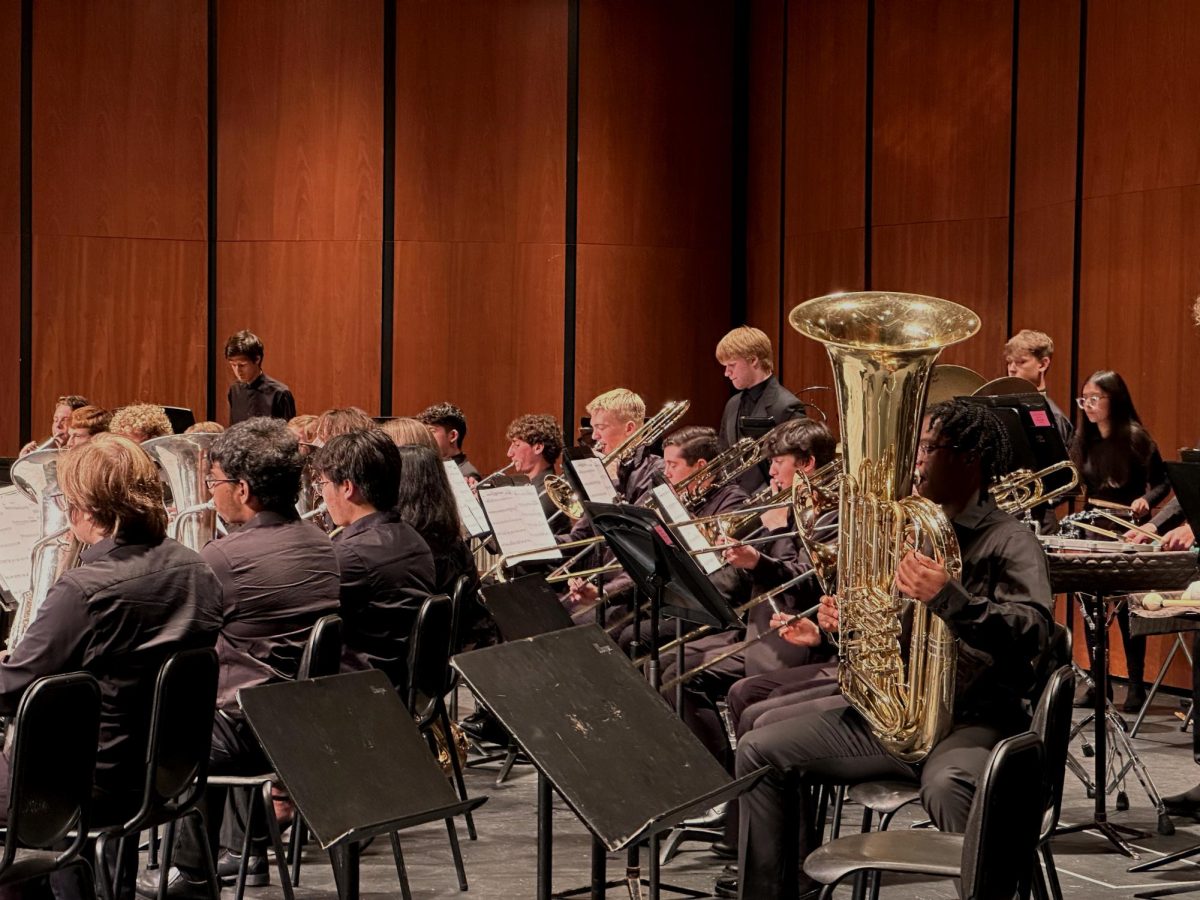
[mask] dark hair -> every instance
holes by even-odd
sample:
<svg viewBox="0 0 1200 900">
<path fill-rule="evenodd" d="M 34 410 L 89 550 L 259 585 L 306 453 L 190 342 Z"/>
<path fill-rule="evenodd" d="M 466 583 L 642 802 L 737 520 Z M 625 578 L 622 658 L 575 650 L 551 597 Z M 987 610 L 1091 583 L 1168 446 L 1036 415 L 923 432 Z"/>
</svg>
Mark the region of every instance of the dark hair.
<svg viewBox="0 0 1200 900">
<path fill-rule="evenodd" d="M 409 445 L 397 448 L 400 460 L 397 510 L 401 518 L 415 529 L 426 541 L 435 552 L 444 551 L 460 538 L 461 527 L 456 505 L 442 461 L 436 452 L 423 446 Z"/>
<path fill-rule="evenodd" d="M 1098 452 L 1098 446 L 1103 440 L 1099 428 L 1080 410 L 1080 421 L 1071 442 L 1070 457 L 1080 469 L 1086 483 L 1090 485 L 1123 485 L 1129 480 L 1131 459 L 1147 460 L 1153 449 L 1153 441 L 1141 422 L 1124 379 L 1116 371 L 1102 369 L 1092 374 L 1085 382 L 1093 384 L 1108 396 L 1110 436 L 1103 452 Z"/>
<path fill-rule="evenodd" d="M 261 363 L 264 353 L 264 347 L 258 336 L 248 330 L 242 330 L 228 338 L 224 347 L 224 356 L 228 359 L 235 356 L 245 356 L 257 364 Z"/>
<path fill-rule="evenodd" d="M 55 409 L 59 406 L 65 405 L 72 409 L 73 411 L 84 407 L 90 405 L 88 400 L 80 395 L 65 395 L 57 398 L 55 404 Z"/>
<path fill-rule="evenodd" d="M 788 421 L 774 428 L 766 440 L 766 452 L 769 457 L 791 455 L 801 459 L 813 458 L 818 469 L 833 460 L 836 450 L 836 441 L 826 424 L 811 418 L 802 417 Z"/>
<path fill-rule="evenodd" d="M 398 449 L 391 439 L 379 429 L 350 432 L 333 436 L 316 454 L 310 465 L 329 480 L 337 482 L 350 481 L 360 490 L 369 504 L 379 510 L 391 510 L 398 501 L 401 460 Z"/>
<path fill-rule="evenodd" d="M 297 439 L 283 420 L 264 417 L 254 417 L 235 424 L 214 440 L 210 452 L 211 462 L 220 466 L 227 478 L 246 481 L 252 495 L 265 509 L 283 514 L 294 513 L 300 486 L 303 462 Z"/>
<path fill-rule="evenodd" d="M 506 438 L 510 441 L 520 439 L 531 445 L 542 444 L 543 448 L 541 455 L 546 462 L 553 465 L 560 455 L 563 445 L 563 437 L 561 429 L 553 416 L 541 414 L 528 414 L 517 417 L 506 429 Z"/>
<path fill-rule="evenodd" d="M 954 449 L 961 453 L 976 453 L 980 458 L 982 478 L 981 495 L 986 496 L 988 486 L 1009 472 L 1011 467 L 1011 446 L 1006 430 L 996 415 L 987 407 L 961 399 L 955 399 L 936 404 L 926 411 L 931 428 L 936 426 L 939 438 L 947 440 Z"/>
<path fill-rule="evenodd" d="M 672 446 L 678 448 L 680 454 L 689 466 L 694 466 L 701 458 L 710 461 L 719 453 L 717 430 L 707 426 L 685 426 L 669 434 L 663 441 L 662 445 L 664 449 Z"/>
<path fill-rule="evenodd" d="M 456 430 L 458 434 L 457 446 L 461 449 L 467 433 L 467 426 L 465 416 L 461 409 L 448 402 L 442 402 L 428 407 L 415 417 L 426 426 L 439 426 L 449 430 Z"/>
</svg>

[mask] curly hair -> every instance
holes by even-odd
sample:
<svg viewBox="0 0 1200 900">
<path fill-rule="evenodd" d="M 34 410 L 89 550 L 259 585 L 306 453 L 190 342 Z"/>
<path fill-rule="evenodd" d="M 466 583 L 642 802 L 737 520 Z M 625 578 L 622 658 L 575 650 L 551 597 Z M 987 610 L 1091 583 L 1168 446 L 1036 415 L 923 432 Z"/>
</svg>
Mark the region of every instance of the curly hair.
<svg viewBox="0 0 1200 900">
<path fill-rule="evenodd" d="M 553 466 L 563 449 L 563 435 L 556 419 L 552 416 L 544 414 L 526 414 L 514 419 L 509 425 L 505 434 L 507 441 L 522 440 L 530 445 L 543 444 L 543 449 L 541 455 L 546 462 Z"/>
<path fill-rule="evenodd" d="M 960 399 L 955 399 L 936 404 L 926 411 L 931 428 L 936 428 L 940 439 L 946 439 L 957 452 L 976 452 L 980 457 L 983 479 L 982 495 L 986 496 L 988 486 L 1010 471 L 1012 451 L 1007 432 L 997 416 L 985 406 Z"/>
<path fill-rule="evenodd" d="M 114 433 L 129 436 L 140 434 L 144 440 L 174 434 L 173 428 L 163 408 L 159 405 L 142 403 L 129 405 L 117 410 L 113 415 L 109 425 L 109 430 Z"/>
<path fill-rule="evenodd" d="M 227 478 L 246 482 L 252 494 L 265 509 L 283 514 L 293 513 L 300 488 L 303 460 L 296 437 L 282 420 L 265 417 L 254 417 L 233 425 L 213 442 L 210 452 L 211 464 L 219 465 Z"/>
<path fill-rule="evenodd" d="M 467 425 L 464 413 L 460 408 L 448 402 L 443 402 L 429 406 L 414 417 L 426 426 L 438 426 L 448 430 L 455 430 L 458 434 L 457 445 L 460 450 L 467 434 Z"/>
<path fill-rule="evenodd" d="M 168 520 L 158 468 L 145 451 L 128 437 L 102 432 L 85 444 L 65 452 L 59 459 L 57 472 L 60 486 L 69 503 L 88 513 L 99 528 L 110 535 L 133 536 L 156 544 L 165 538 Z"/>
</svg>

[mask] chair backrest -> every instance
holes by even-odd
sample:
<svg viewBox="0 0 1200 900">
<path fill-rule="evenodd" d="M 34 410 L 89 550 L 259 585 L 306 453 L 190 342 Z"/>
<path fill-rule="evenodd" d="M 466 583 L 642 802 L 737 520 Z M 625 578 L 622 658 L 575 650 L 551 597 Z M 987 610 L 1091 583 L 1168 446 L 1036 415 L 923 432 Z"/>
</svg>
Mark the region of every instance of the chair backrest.
<svg viewBox="0 0 1200 900">
<path fill-rule="evenodd" d="M 316 622 L 306 644 L 299 663 L 297 680 L 301 680 L 338 674 L 340 670 L 342 651 L 342 621 L 338 615 L 332 614 L 323 617 Z"/>
<path fill-rule="evenodd" d="M 452 608 L 451 623 L 451 631 L 452 639 L 451 650 L 452 654 L 460 650 L 464 642 L 465 635 L 461 633 L 464 608 L 469 599 L 469 595 L 472 582 L 467 575 L 462 575 L 455 581 L 450 594 Z"/>
<path fill-rule="evenodd" d="M 1072 705 L 1075 682 L 1074 670 L 1069 666 L 1062 666 L 1051 675 L 1035 710 L 1032 729 L 1043 740 L 1044 750 L 1043 786 L 1044 814 L 1040 839 L 1047 840 L 1057 825 L 1061 807 L 1072 720 Z"/>
<path fill-rule="evenodd" d="M 37 679 L 25 692 L 17 710 L 10 768 L 8 831 L 1 868 L 7 868 L 19 847 L 47 848 L 63 839 L 73 828 L 85 835 L 91 798 L 98 743 L 101 699 L 99 687 L 92 675 L 80 672 Z M 60 861 L 77 854 L 83 842 L 78 838 Z"/>
<path fill-rule="evenodd" d="M 205 787 L 218 685 L 218 662 L 215 650 L 207 647 L 179 651 L 168 658 L 161 667 L 157 676 L 147 746 L 147 780 L 141 808 L 134 821 L 148 817 L 156 810 L 172 805 L 182 809 L 190 808 L 200 797 Z"/>
<path fill-rule="evenodd" d="M 1044 806 L 1041 787 L 1043 750 L 1041 739 L 1030 731 L 1003 740 L 992 751 L 976 790 L 964 837 L 962 863 L 962 896 L 967 900 L 1010 900 L 1029 884 Z"/>
<path fill-rule="evenodd" d="M 416 705 L 420 696 L 431 698 L 441 696 L 447 683 L 452 635 L 451 629 L 453 613 L 451 600 L 446 594 L 430 596 L 423 604 L 418 613 L 410 641 L 408 664 L 408 696 L 406 702 L 411 713 L 418 715 Z"/>
</svg>

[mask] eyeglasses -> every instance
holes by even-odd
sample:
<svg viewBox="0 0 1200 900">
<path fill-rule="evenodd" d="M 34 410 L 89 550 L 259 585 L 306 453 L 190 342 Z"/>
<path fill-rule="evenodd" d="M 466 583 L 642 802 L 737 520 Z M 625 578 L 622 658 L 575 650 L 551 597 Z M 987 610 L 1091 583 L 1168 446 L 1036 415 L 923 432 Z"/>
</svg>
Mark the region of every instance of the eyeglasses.
<svg viewBox="0 0 1200 900">
<path fill-rule="evenodd" d="M 917 448 L 920 455 L 926 456 L 931 454 L 938 450 L 945 449 L 955 449 L 954 445 L 950 443 L 942 443 L 936 444 L 928 442 L 920 442 Z"/>
<path fill-rule="evenodd" d="M 311 482 L 311 486 L 314 490 L 319 491 L 323 490 L 324 486 L 330 483 L 328 479 L 316 479 Z"/>
<path fill-rule="evenodd" d="M 1077 397 L 1075 401 L 1077 405 L 1080 409 L 1094 409 L 1099 406 L 1100 402 L 1108 398 L 1103 395 L 1094 395 L 1085 397 Z"/>
<path fill-rule="evenodd" d="M 207 477 L 204 480 L 206 487 L 209 491 L 211 493 L 215 485 L 225 483 L 233 484 L 238 483 L 240 479 L 219 478 Z"/>
</svg>

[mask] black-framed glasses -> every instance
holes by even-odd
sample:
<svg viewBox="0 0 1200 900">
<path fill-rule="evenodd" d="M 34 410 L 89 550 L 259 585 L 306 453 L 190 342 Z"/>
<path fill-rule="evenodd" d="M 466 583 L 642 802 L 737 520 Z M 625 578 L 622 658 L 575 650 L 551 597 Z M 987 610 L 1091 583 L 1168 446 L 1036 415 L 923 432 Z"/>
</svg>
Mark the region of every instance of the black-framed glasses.
<svg viewBox="0 0 1200 900">
<path fill-rule="evenodd" d="M 237 483 L 241 480 L 239 479 L 206 477 L 204 480 L 206 487 L 211 494 L 215 485 L 225 483 L 233 484 Z"/>
</svg>

